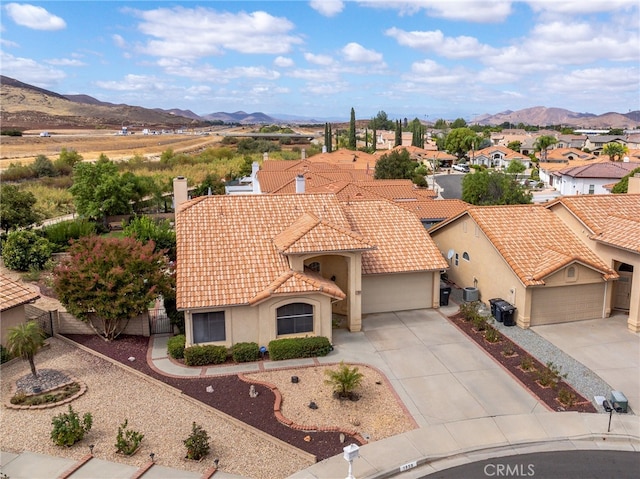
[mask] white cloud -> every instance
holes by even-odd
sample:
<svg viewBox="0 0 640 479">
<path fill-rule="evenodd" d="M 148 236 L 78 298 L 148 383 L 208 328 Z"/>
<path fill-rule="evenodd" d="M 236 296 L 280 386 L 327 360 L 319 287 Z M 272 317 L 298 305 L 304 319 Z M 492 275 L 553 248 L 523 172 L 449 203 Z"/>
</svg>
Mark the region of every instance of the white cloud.
<svg viewBox="0 0 640 479">
<path fill-rule="evenodd" d="M 344 8 L 344 2 L 340 0 L 311 0 L 309 4 L 311 8 L 317 11 L 322 15 L 327 17 L 331 17 L 336 15 L 341 12 Z"/>
<path fill-rule="evenodd" d="M 438 0 L 415 0 L 409 1 L 365 0 L 360 2 L 361 5 L 377 8 L 388 8 L 398 10 L 401 15 L 412 15 L 424 9 L 430 17 L 452 20 L 459 20 L 478 23 L 501 23 L 511 14 L 511 0 L 458 0 L 454 1 Z"/>
<path fill-rule="evenodd" d="M 309 82 L 333 82 L 337 81 L 339 77 L 337 73 L 329 70 L 317 69 L 319 70 L 303 69 L 298 69 L 287 73 L 288 77 L 305 80 Z"/>
<path fill-rule="evenodd" d="M 8 48 L 15 48 L 19 46 L 16 42 L 11 41 L 1 38 L 0 39 L 0 45 L 1 45 Z"/>
<path fill-rule="evenodd" d="M 227 51 L 234 51 L 242 53 L 283 54 L 290 52 L 293 46 L 302 43 L 301 37 L 290 33 L 295 27 L 287 18 L 273 16 L 263 11 L 231 13 L 225 12 L 221 13 L 209 8 L 200 7 L 192 8 L 177 7 L 173 8 L 161 8 L 147 11 L 129 10 L 142 19 L 138 27 L 141 32 L 152 38 L 140 50 L 150 55 L 163 57 L 196 58 L 223 54 Z"/>
<path fill-rule="evenodd" d="M 329 96 L 333 95 L 350 90 L 350 85 L 345 82 L 333 82 L 331 83 L 307 83 L 306 86 L 301 89 L 304 92 L 311 95 Z"/>
<path fill-rule="evenodd" d="M 51 59 L 44 61 L 48 64 L 58 66 L 68 66 L 75 67 L 86 66 L 86 63 L 76 59 L 67 59 L 63 58 L 61 59 Z"/>
<path fill-rule="evenodd" d="M 631 8 L 638 6 L 638 0 L 591 0 L 587 1 L 581 0 L 564 0 L 560 1 L 540 0 L 528 0 L 527 2 L 534 12 L 548 12 L 564 14 L 572 14 L 581 15 L 593 13 L 610 12 L 628 7 Z"/>
<path fill-rule="evenodd" d="M 377 63 L 382 62 L 383 55 L 375 51 L 367 49 L 355 42 L 351 42 L 344 46 L 341 51 L 345 59 L 350 62 L 363 63 Z"/>
<path fill-rule="evenodd" d="M 59 80 L 63 80 L 66 76 L 63 71 L 42 65 L 31 59 L 14 56 L 5 52 L 0 52 L 0 62 L 3 74 L 12 78 L 18 79 L 23 82 L 44 88 L 51 88 L 57 85 Z"/>
<path fill-rule="evenodd" d="M 310 53 L 304 53 L 304 57 L 308 62 L 316 65 L 327 66 L 334 64 L 334 59 L 328 55 L 324 55 L 318 54 L 318 55 Z"/>
<path fill-rule="evenodd" d="M 112 37 L 111 37 L 115 45 L 121 48 L 125 48 L 126 46 L 126 42 L 122 36 L 118 34 L 113 34 Z"/>
<path fill-rule="evenodd" d="M 129 74 L 125 76 L 123 80 L 115 81 L 96 81 L 96 85 L 101 88 L 114 91 L 139 92 L 152 91 L 150 90 L 161 91 L 166 90 L 163 82 L 152 76 Z"/>
<path fill-rule="evenodd" d="M 628 92 L 637 94 L 638 90 L 638 80 L 640 73 L 639 67 L 632 67 L 628 68 L 590 68 L 579 70 L 575 70 L 567 74 L 555 75 L 546 78 L 543 83 L 545 88 L 549 88 L 556 92 L 569 93 L 587 91 L 591 92 L 596 91 L 607 94 Z"/>
<path fill-rule="evenodd" d="M 428 52 L 432 52 L 446 58 L 474 58 L 493 54 L 497 51 L 492 46 L 482 44 L 475 38 L 467 36 L 451 37 L 445 37 L 441 30 L 429 31 L 413 31 L 409 32 L 393 27 L 385 31 L 386 35 L 396 39 L 399 44 L 423 51 Z"/>
<path fill-rule="evenodd" d="M 274 62 L 273 62 L 275 66 L 284 68 L 291 67 L 294 65 L 294 60 L 288 57 L 279 56 L 274 59 Z"/>
<path fill-rule="evenodd" d="M 449 85 L 461 85 L 467 82 L 470 77 L 470 73 L 462 68 L 450 69 L 430 59 L 427 59 L 422 61 L 413 63 L 411 67 L 411 72 L 403 75 L 403 79 L 410 82 L 421 83 Z"/>
<path fill-rule="evenodd" d="M 27 4 L 9 3 L 4 7 L 8 15 L 16 24 L 36 30 L 44 30 L 49 31 L 60 30 L 66 28 L 66 24 L 63 19 L 50 13 L 44 8 Z"/>
</svg>

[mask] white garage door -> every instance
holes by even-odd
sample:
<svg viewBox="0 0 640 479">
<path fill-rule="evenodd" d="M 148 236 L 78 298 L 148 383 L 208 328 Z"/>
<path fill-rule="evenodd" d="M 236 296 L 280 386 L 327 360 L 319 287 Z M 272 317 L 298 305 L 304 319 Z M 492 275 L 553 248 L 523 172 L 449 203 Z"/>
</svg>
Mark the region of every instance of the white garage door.
<svg viewBox="0 0 640 479">
<path fill-rule="evenodd" d="M 432 308 L 432 283 L 433 273 L 406 273 L 402 274 L 362 276 L 362 314 L 428 308 Z"/>
<path fill-rule="evenodd" d="M 531 313 L 531 326 L 566 322 L 598 318 L 602 317 L 605 288 L 604 282 L 595 284 L 579 285 L 537 289 L 533 289 Z"/>
</svg>

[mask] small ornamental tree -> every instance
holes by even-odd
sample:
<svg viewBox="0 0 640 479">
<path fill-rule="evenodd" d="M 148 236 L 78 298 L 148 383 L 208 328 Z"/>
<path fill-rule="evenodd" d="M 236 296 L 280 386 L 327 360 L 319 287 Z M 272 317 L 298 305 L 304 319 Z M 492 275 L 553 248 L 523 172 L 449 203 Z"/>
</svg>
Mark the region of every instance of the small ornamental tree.
<svg viewBox="0 0 640 479">
<path fill-rule="evenodd" d="M 161 252 L 154 252 L 155 245 L 153 241 L 144 244 L 132 238 L 104 238 L 92 236 L 73 241 L 69 251 L 69 257 L 58 265 L 54 271 L 54 286 L 60 300 L 72 314 L 89 325 L 95 332 L 108 341 L 114 340 L 126 327 L 129 321 L 147 310 L 149 304 L 162 294 L 170 294 L 173 278 L 169 273 L 167 257 Z M 98 326 L 91 320 L 93 315 L 97 319 Z"/>
<path fill-rule="evenodd" d="M 41 220 L 41 214 L 34 208 L 37 200 L 33 193 L 27 191 L 23 191 L 14 185 L 5 184 L 1 186 L 0 217 L 0 226 L 5 233 L 12 229 L 24 227 L 37 223 Z"/>
<path fill-rule="evenodd" d="M 43 270 L 50 259 L 54 248 L 53 244 L 32 230 L 16 230 L 9 233 L 2 247 L 2 257 L 6 267 L 18 271 Z"/>
<path fill-rule="evenodd" d="M 9 353 L 14 356 L 19 357 L 29 362 L 32 375 L 37 379 L 37 373 L 34 360 L 35 356 L 44 344 L 45 336 L 44 332 L 37 323 L 33 321 L 29 321 L 10 328 L 7 341 Z"/>
<path fill-rule="evenodd" d="M 187 458 L 193 460 L 200 460 L 208 454 L 210 450 L 209 439 L 209 435 L 201 426 L 193 422 L 192 425 L 192 431 L 189 437 L 183 441 L 184 444 L 187 450 Z"/>
</svg>

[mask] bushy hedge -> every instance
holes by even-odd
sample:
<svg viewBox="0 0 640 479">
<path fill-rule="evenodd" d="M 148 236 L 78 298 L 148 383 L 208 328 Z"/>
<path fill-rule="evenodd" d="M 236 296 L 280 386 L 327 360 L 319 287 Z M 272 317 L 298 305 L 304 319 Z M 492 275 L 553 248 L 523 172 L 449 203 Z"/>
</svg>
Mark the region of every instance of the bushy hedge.
<svg viewBox="0 0 640 479">
<path fill-rule="evenodd" d="M 79 239 L 80 237 L 93 235 L 97 233 L 97 227 L 96 223 L 88 221 L 84 219 L 77 219 L 79 220 L 64 221 L 46 227 L 44 230 L 45 235 L 48 240 L 55 245 L 56 252 L 64 251 L 68 248 L 70 239 Z"/>
<path fill-rule="evenodd" d="M 260 358 L 260 353 L 258 344 L 254 342 L 241 342 L 233 345 L 231 349 L 231 353 L 233 361 L 238 363 L 256 361 Z"/>
<path fill-rule="evenodd" d="M 196 345 L 184 349 L 184 356 L 185 364 L 189 366 L 202 366 L 212 364 L 220 364 L 225 362 L 227 357 L 227 349 L 225 346 L 211 345 L 206 345 L 200 346 Z"/>
<path fill-rule="evenodd" d="M 175 359 L 180 359 L 184 358 L 184 355 L 186 339 L 185 335 L 179 335 L 172 337 L 168 340 L 167 347 L 169 356 Z"/>
<path fill-rule="evenodd" d="M 289 338 L 273 340 L 268 344 L 269 357 L 273 360 L 281 360 L 299 358 L 326 356 L 331 351 L 332 347 L 327 337 L 318 336 L 320 337 Z"/>
</svg>

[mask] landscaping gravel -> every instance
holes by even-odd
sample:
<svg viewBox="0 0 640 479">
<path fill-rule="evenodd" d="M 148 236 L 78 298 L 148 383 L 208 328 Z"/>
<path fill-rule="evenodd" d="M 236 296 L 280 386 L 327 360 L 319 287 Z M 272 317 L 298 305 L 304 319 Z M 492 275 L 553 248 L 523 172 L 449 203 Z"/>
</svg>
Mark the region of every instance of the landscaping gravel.
<svg viewBox="0 0 640 479">
<path fill-rule="evenodd" d="M 552 362 L 560 369 L 561 374 L 567 374 L 565 381 L 584 397 L 592 402 L 598 411 L 604 412 L 603 408 L 596 403 L 595 396 L 603 396 L 607 397 L 613 388 L 587 367 L 530 329 L 525 330 L 516 326 L 511 327 L 494 320 L 493 325 L 502 333 L 543 363 Z M 463 304 L 463 291 L 458 288 L 452 288 L 451 299 L 458 304 Z M 484 305 L 488 315 L 491 316 L 488 307 Z"/>
</svg>

